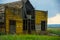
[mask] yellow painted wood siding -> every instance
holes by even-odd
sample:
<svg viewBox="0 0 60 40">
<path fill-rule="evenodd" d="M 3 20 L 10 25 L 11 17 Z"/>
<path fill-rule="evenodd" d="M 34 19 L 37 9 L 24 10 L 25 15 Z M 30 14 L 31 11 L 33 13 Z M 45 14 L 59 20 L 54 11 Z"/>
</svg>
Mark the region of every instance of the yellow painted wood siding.
<svg viewBox="0 0 60 40">
<path fill-rule="evenodd" d="M 37 10 L 35 12 L 35 27 L 36 33 L 40 33 L 41 31 L 41 26 L 42 28 L 41 22 L 44 21 L 46 22 L 45 25 L 45 29 L 47 29 L 47 19 L 48 15 L 47 17 L 48 14 L 47 11 L 43 11 Z"/>
<path fill-rule="evenodd" d="M 17 25 L 16 28 L 16 33 L 18 34 L 22 34 L 23 32 L 23 24 L 22 23 L 24 22 L 17 21 L 16 24 Z"/>
<path fill-rule="evenodd" d="M 21 15 L 13 15 L 14 13 L 10 10 L 13 8 L 6 8 L 6 32 L 9 33 L 9 20 L 15 20 L 16 22 L 16 33 L 22 33 L 23 32 L 22 28 L 23 30 L 23 19 L 19 16 Z M 17 13 L 16 12 L 16 14 L 17 14 Z"/>
<path fill-rule="evenodd" d="M 42 21 L 46 21 L 47 23 L 47 16 L 48 18 L 47 13 L 48 12 L 41 11 L 37 11 L 36 9 L 35 14 L 35 24 L 39 25 L 41 22 Z"/>
</svg>

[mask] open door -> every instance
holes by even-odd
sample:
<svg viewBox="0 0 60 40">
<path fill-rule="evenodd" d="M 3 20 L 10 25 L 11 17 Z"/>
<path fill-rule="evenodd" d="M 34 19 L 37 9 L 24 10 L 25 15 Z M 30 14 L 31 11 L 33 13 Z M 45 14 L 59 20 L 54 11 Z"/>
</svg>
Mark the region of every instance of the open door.
<svg viewBox="0 0 60 40">
<path fill-rule="evenodd" d="M 15 34 L 16 32 L 16 21 L 14 20 L 10 20 L 9 22 L 10 30 L 9 28 L 10 34 Z"/>
<path fill-rule="evenodd" d="M 41 21 L 41 31 L 45 31 L 46 29 L 46 22 L 45 21 Z"/>
</svg>

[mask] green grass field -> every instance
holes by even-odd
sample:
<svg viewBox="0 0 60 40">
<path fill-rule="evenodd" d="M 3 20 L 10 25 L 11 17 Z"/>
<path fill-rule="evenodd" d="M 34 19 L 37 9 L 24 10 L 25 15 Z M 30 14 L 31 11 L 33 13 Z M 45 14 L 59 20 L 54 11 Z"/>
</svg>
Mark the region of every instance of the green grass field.
<svg viewBox="0 0 60 40">
<path fill-rule="evenodd" d="M 60 40 L 60 36 L 54 36 L 56 35 L 53 36 L 49 35 L 51 36 L 45 35 L 0 35 L 0 40 Z M 60 35 L 60 28 L 48 28 L 47 32 L 48 31 L 50 33 Z"/>
<path fill-rule="evenodd" d="M 0 36 L 0 40 L 60 40 L 60 37 L 56 36 L 52 36 L 40 35 L 2 35 L 4 36 Z"/>
<path fill-rule="evenodd" d="M 60 28 L 48 28 L 48 32 L 55 34 L 60 35 Z"/>
</svg>

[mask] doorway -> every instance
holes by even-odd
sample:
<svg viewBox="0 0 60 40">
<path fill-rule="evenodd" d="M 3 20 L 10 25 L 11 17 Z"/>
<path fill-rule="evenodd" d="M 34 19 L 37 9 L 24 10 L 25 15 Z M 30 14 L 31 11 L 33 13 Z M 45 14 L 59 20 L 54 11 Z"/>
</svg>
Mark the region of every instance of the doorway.
<svg viewBox="0 0 60 40">
<path fill-rule="evenodd" d="M 46 29 L 46 22 L 45 21 L 41 21 L 41 31 L 45 31 Z"/>
<path fill-rule="evenodd" d="M 23 20 L 23 31 L 26 32 L 27 30 L 27 33 L 31 34 L 32 31 L 35 30 L 35 20 L 34 20 L 27 19 Z"/>
<path fill-rule="evenodd" d="M 14 20 L 10 20 L 9 22 L 10 30 L 9 28 L 10 34 L 15 34 L 16 32 L 16 21 Z"/>
</svg>

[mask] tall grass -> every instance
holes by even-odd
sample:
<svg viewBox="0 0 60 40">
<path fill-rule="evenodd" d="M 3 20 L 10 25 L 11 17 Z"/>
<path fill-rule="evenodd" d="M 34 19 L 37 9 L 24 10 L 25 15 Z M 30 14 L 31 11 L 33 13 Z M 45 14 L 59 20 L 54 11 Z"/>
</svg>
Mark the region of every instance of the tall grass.
<svg viewBox="0 0 60 40">
<path fill-rule="evenodd" d="M 0 36 L 0 40 L 60 40 L 60 37 L 56 36 L 51 36 L 39 35 L 2 35 L 4 36 Z"/>
</svg>

